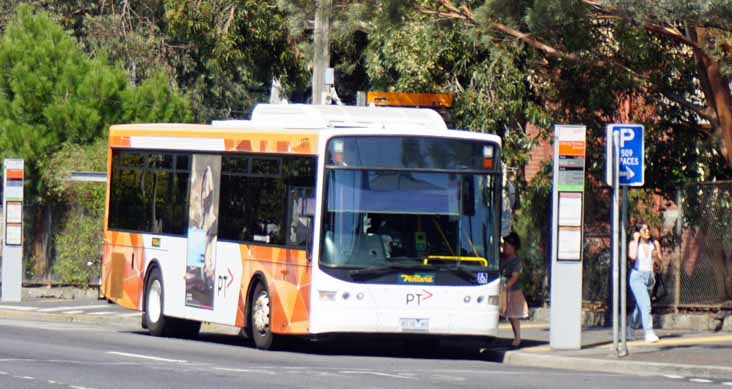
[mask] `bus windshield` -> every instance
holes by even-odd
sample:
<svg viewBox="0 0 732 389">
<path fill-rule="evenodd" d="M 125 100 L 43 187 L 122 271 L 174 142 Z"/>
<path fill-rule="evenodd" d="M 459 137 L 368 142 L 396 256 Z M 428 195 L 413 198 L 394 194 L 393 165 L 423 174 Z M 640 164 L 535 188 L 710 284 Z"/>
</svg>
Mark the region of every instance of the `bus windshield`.
<svg viewBox="0 0 732 389">
<path fill-rule="evenodd" d="M 326 195 L 320 263 L 327 267 L 344 267 L 354 269 L 381 268 L 393 265 L 402 266 L 407 264 L 416 269 L 463 266 L 470 270 L 481 271 L 498 269 L 496 244 L 497 240 L 495 175 L 472 172 L 396 169 L 345 168 L 333 165 L 326 170 Z"/>
</svg>

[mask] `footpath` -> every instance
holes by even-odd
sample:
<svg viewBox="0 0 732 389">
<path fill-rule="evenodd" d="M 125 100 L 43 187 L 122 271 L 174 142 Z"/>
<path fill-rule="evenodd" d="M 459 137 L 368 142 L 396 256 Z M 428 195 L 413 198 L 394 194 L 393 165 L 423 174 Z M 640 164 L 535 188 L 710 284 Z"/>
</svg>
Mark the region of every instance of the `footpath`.
<svg viewBox="0 0 732 389">
<path fill-rule="evenodd" d="M 643 340 L 642 330 L 636 331 L 636 340 L 627 342 L 628 356 L 618 357 L 613 345 L 611 328 L 594 328 L 582 329 L 581 350 L 554 350 L 549 346 L 550 332 L 548 323 L 524 322 L 522 326 L 522 347 L 518 349 L 509 348 L 512 334 L 509 324 L 502 324 L 499 329 L 499 336 L 494 347 L 490 346 L 482 350 L 488 359 L 512 366 L 536 367 L 625 374 L 663 376 L 669 378 L 701 383 L 714 382 L 732 386 L 732 333 L 691 330 L 655 330 L 660 339 L 657 343 L 648 343 Z"/>
<path fill-rule="evenodd" d="M 663 376 L 669 378 L 699 383 L 718 383 L 732 386 L 732 331 L 715 331 L 692 326 L 686 329 L 660 329 L 656 331 L 661 340 L 655 343 L 646 343 L 640 330 L 636 332 L 637 340 L 627 342 L 628 356 L 619 357 L 613 348 L 611 328 L 594 327 L 582 329 L 581 350 L 555 350 L 550 347 L 550 329 L 545 315 L 535 315 L 536 321 L 522 321 L 522 346 L 518 349 L 511 348 L 512 331 L 508 322 L 502 322 L 499 327 L 499 336 L 480 351 L 480 358 L 513 366 L 549 368 L 624 374 Z M 38 292 L 24 289 L 23 301 L 18 303 L 0 303 L 0 319 L 76 322 L 139 328 L 141 313 L 125 309 L 97 298 L 96 292 L 82 293 L 71 291 Z M 233 333 L 233 327 L 219 328 L 213 325 L 206 325 L 209 331 Z"/>
</svg>

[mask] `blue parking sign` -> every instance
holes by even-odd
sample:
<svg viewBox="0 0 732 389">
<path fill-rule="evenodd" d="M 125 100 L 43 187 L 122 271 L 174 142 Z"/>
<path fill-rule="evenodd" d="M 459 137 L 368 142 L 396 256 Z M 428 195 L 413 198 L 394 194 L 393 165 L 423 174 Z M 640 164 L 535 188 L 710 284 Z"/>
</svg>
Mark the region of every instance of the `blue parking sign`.
<svg viewBox="0 0 732 389">
<path fill-rule="evenodd" d="M 611 124 L 607 126 L 607 139 L 606 176 L 608 185 L 612 185 L 612 173 L 611 164 L 612 158 L 613 136 L 614 132 L 618 134 L 619 149 L 619 184 L 622 186 L 644 186 L 644 126 L 637 124 Z"/>
</svg>

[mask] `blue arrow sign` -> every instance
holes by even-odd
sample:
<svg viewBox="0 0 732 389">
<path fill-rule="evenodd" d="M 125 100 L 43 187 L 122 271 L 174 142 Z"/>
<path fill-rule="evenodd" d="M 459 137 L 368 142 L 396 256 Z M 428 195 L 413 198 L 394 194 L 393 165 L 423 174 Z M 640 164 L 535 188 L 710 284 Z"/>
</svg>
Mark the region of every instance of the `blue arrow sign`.
<svg viewBox="0 0 732 389">
<path fill-rule="evenodd" d="M 608 185 L 612 185 L 612 168 L 611 170 L 613 134 L 618 133 L 619 149 L 619 184 L 623 186 L 644 186 L 644 126 L 636 124 L 611 124 L 607 126 L 607 144 L 606 173 Z"/>
</svg>

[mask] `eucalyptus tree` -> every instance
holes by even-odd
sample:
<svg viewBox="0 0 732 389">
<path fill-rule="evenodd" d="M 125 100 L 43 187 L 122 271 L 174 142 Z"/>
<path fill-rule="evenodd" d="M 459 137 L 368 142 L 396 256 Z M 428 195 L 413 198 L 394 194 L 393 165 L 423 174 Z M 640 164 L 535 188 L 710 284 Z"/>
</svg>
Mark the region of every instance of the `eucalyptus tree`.
<svg viewBox="0 0 732 389">
<path fill-rule="evenodd" d="M 632 119 L 648 123 L 652 139 L 649 162 L 651 185 L 671 191 L 671 186 L 690 181 L 729 177 L 732 171 L 732 96 L 730 92 L 730 43 L 732 39 L 732 3 L 725 1 L 693 2 L 670 0 L 658 2 L 601 0 L 491 1 L 465 1 L 437 0 L 411 3 L 416 12 L 431 15 L 437 20 L 453 22 L 478 33 L 486 39 L 502 45 L 519 42 L 536 53 L 531 67 L 532 85 L 556 118 L 590 124 L 594 137 L 602 138 L 605 122 L 619 119 L 620 105 L 632 99 L 634 106 Z M 597 147 L 592 167 L 593 174 L 600 177 L 603 163 L 602 151 Z"/>
<path fill-rule="evenodd" d="M 486 39 L 500 45 L 519 43 L 535 52 L 530 68 L 532 87 L 557 120 L 588 124 L 590 131 L 590 171 L 596 178 L 591 185 L 601 180 L 604 161 L 604 124 L 613 121 L 641 121 L 647 126 L 646 186 L 672 197 L 680 185 L 732 178 L 732 95 L 730 91 L 732 76 L 732 2 L 724 0 L 699 1 L 665 0 L 650 2 L 638 0 L 573 0 L 514 1 L 500 0 L 480 1 L 436 0 L 427 2 L 413 1 L 408 5 L 417 12 L 433 16 L 435 21 L 445 21 L 463 26 L 468 31 L 476 31 Z M 732 299 L 732 270 L 728 265 L 732 257 L 726 225 L 718 216 L 729 214 L 729 192 L 722 187 L 692 188 L 683 206 L 695 240 L 703 242 L 715 271 L 717 287 Z M 697 248 L 688 253 L 686 272 L 690 277 L 700 254 Z"/>
</svg>

